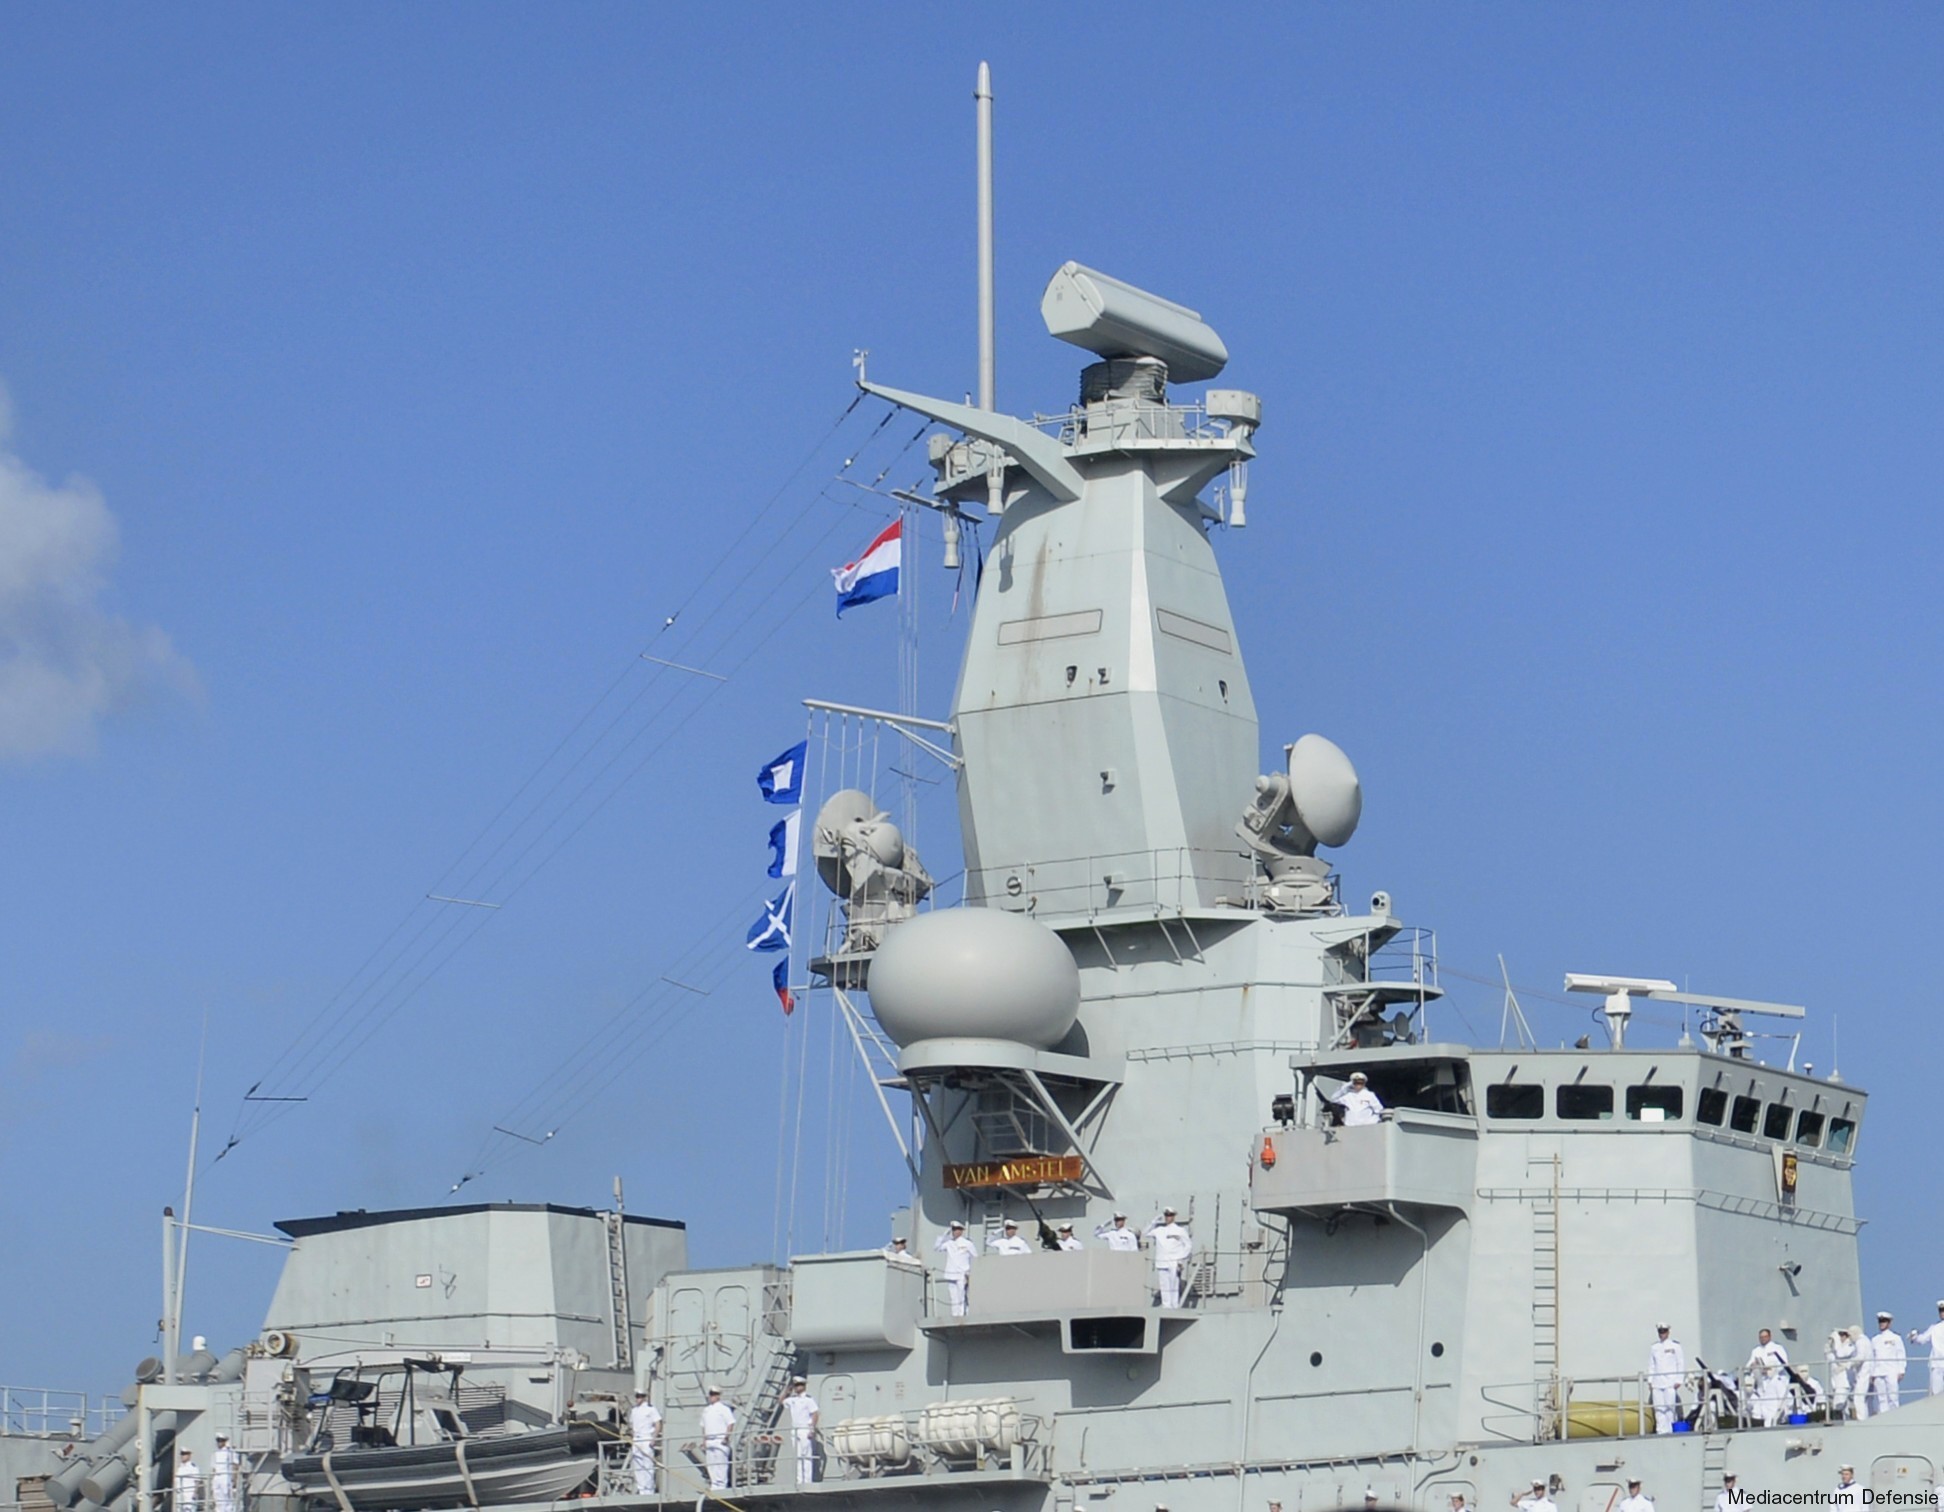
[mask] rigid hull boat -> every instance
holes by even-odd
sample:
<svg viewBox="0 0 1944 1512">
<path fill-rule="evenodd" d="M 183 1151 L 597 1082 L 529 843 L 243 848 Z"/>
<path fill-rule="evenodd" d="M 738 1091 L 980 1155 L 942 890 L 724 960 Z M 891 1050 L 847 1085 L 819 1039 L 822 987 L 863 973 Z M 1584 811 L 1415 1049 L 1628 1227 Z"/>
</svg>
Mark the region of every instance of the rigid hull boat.
<svg viewBox="0 0 1944 1512">
<path fill-rule="evenodd" d="M 122 1490 L 91 1498 L 68 1470 L 47 1483 L 54 1506 L 123 1505 L 152 1488 L 163 1427 L 202 1454 L 220 1427 L 254 1456 L 256 1500 L 317 1500 L 312 1392 L 344 1359 L 337 1339 L 385 1325 L 362 1364 L 433 1350 L 472 1352 L 469 1379 L 500 1382 L 491 1411 L 592 1426 L 607 1439 L 594 1501 L 621 1506 L 708 1498 L 695 1453 L 706 1387 L 719 1386 L 738 1413 L 728 1500 L 734 1504 L 1068 1512 L 1085 1505 L 1195 1512 L 1382 1504 L 1437 1509 L 1544 1487 L 1562 1512 L 1607 1512 L 1639 1477 L 1662 1509 L 1712 1512 L 1729 1473 L 1745 1492 L 1826 1492 L 1846 1462 L 1878 1496 L 1933 1500 L 1944 1452 L 1944 1399 L 1915 1390 L 1863 1421 L 1847 1412 L 1857 1382 L 1825 1361 L 1825 1339 L 1863 1319 L 1853 1175 L 1866 1143 L 1866 1093 L 1831 1076 L 1756 1059 L 1751 1021 L 1801 1009 L 1683 991 L 1651 975 L 1572 978 L 1602 1002 L 1605 1044 L 1543 1050 L 1521 1033 L 1478 1047 L 1443 1033 L 1435 940 L 1378 890 L 1353 898 L 1327 855 L 1352 843 L 1363 793 L 1345 751 L 1292 725 L 1263 745 L 1217 550 L 1248 525 L 1247 469 L 1266 410 L 1252 393 L 1218 386 L 1228 349 L 1198 313 L 1073 262 L 1055 270 L 1041 305 L 1050 333 L 1089 354 L 1074 406 L 1022 419 L 994 406 L 988 260 L 979 402 L 941 400 L 858 377 L 865 393 L 936 422 L 931 495 L 951 541 L 970 523 L 992 531 L 949 720 L 870 715 L 940 754 L 956 782 L 966 881 L 963 907 L 924 909 L 930 878 L 870 790 L 815 794 L 814 854 L 837 911 L 829 945 L 810 964 L 831 1008 L 886 1048 L 881 1087 L 911 1171 L 910 1201 L 892 1223 L 926 1262 L 957 1223 L 977 1241 L 965 1282 L 871 1248 L 721 1269 L 691 1269 L 680 1223 L 543 1205 L 488 1204 L 305 1220 L 260 1334 L 226 1371 L 134 1389 L 140 1428 L 77 1456 L 81 1471 L 122 1455 Z M 1094 1237 L 1123 1213 L 1141 1230 L 1172 1210 L 1192 1244 L 1176 1272 Z M 648 1492 L 625 1467 L 624 1404 L 639 1385 L 665 1416 L 664 1448 Z M 781 1400 L 799 1373 L 820 1405 L 816 1479 L 799 1485 Z M 1652 1048 L 1627 1037 L 1635 1006 L 1652 1000 L 1691 1012 L 1695 1041 Z M 1660 1425 L 1646 1368 L 1659 1322 L 1686 1348 Z M 1026 1234 L 1068 1222 L 1085 1248 L 993 1253 L 1009 1221 Z M 1751 1351 L 1766 1328 L 1805 1380 L 1780 1389 Z M 1353 1084 L 1374 1093 L 1381 1115 L 1345 1126 L 1335 1112 Z M 356 1506 L 435 1505 L 399 1488 Z"/>
</svg>

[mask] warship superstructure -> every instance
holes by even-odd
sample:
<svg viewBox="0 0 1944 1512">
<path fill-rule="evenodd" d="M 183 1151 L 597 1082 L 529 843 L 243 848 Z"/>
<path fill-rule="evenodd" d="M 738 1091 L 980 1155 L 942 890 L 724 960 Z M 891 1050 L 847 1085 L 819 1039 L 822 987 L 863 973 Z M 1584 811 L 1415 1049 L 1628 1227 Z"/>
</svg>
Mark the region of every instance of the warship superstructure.
<svg viewBox="0 0 1944 1512">
<path fill-rule="evenodd" d="M 889 1092 L 912 1103 L 911 1205 L 892 1220 L 921 1264 L 870 1249 L 729 1269 L 689 1269 L 681 1225 L 589 1210 L 497 1205 L 349 1215 L 282 1225 L 296 1244 L 260 1335 L 232 1354 L 145 1364 L 123 1425 L 73 1450 L 37 1494 L 64 1512 L 164 1512 L 174 1445 L 206 1463 L 219 1429 L 248 1457 L 250 1506 L 556 1505 L 467 1479 L 374 1502 L 281 1474 L 294 1455 L 335 1456 L 347 1476 L 371 1423 L 412 1421 L 395 1377 L 446 1372 L 446 1417 L 427 1443 L 596 1426 L 605 1448 L 572 1495 L 617 1507 L 670 1503 L 1067 1512 L 1082 1505 L 1195 1512 L 1286 1507 L 1491 1505 L 1541 1482 L 1562 1512 L 1608 1512 L 1639 1478 L 1664 1510 L 1712 1512 L 1727 1473 L 1746 1491 L 1826 1492 L 1849 1462 L 1866 1488 L 1930 1501 L 1944 1454 L 1944 1397 L 1923 1396 L 1917 1361 L 1898 1408 L 1862 1421 L 1840 1412 L 1825 1338 L 1862 1318 L 1853 1181 L 1868 1098 L 1854 1086 L 1753 1058 L 1744 1019 L 1789 1008 L 1685 993 L 1652 978 L 1578 979 L 1605 1000 L 1606 1044 L 1480 1048 L 1441 1037 L 1434 941 L 1379 894 L 1353 897 L 1325 855 L 1353 840 L 1363 795 L 1347 755 L 1275 717 L 1268 761 L 1217 553 L 1246 522 L 1246 471 L 1265 409 L 1253 394 L 1219 386 L 1227 347 L 1194 311 L 1072 262 L 1055 271 L 1041 306 L 1050 333 L 1086 351 L 1077 404 L 1029 421 L 993 408 L 989 348 L 979 404 L 934 399 L 858 378 L 865 391 L 936 422 L 934 507 L 993 529 L 948 727 L 965 853 L 964 905 L 922 910 L 929 878 L 868 794 L 827 794 L 814 840 L 844 925 L 814 969 L 896 1047 Z M 1121 1212 L 1139 1230 L 1171 1208 L 1194 1242 L 1172 1306 L 1149 1247 L 1117 1251 L 1094 1237 Z M 1659 1322 L 1686 1346 L 1677 1432 L 1655 1432 L 1645 1360 Z M 665 1415 L 652 1492 L 626 1468 L 625 1407 L 639 1385 Z M 729 1486 L 709 1488 L 696 1425 L 711 1385 L 737 1410 Z M 1627 1043 L 1628 1016 L 1643 999 L 1696 1009 L 1699 1041 L 1660 1049 Z M 816 1479 L 801 1485 L 781 1399 L 799 1373 L 820 1405 Z M 1743 1364 L 1766 1327 L 1803 1371 L 1771 1415 Z M 957 1221 L 979 1241 L 963 1311 L 955 1310 L 933 1246 Z M 1031 1237 L 1071 1223 L 1083 1248 L 991 1253 L 1008 1220 Z M 1385 1109 L 1373 1123 L 1339 1124 L 1336 1100 L 1359 1072 Z"/>
</svg>

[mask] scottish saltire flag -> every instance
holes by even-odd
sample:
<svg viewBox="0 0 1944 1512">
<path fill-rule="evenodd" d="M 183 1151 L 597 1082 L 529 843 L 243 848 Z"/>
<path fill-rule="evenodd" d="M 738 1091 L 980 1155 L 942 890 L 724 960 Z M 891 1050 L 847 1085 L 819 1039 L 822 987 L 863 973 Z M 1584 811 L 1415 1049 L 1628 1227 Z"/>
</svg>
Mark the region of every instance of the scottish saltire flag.
<svg viewBox="0 0 1944 1512">
<path fill-rule="evenodd" d="M 746 936 L 747 949 L 760 952 L 787 951 L 791 945 L 791 923 L 793 908 L 794 883 L 792 880 L 777 898 L 765 905 L 764 913 L 749 929 Z"/>
<path fill-rule="evenodd" d="M 840 617 L 845 609 L 897 594 L 899 590 L 902 519 L 895 521 L 876 537 L 857 560 L 831 571 L 838 596 L 837 613 Z"/>
<path fill-rule="evenodd" d="M 791 806 L 801 801 L 807 750 L 807 738 L 764 765 L 758 775 L 759 788 L 766 802 Z"/>
<path fill-rule="evenodd" d="M 801 810 L 797 810 L 771 827 L 768 837 L 772 855 L 767 871 L 768 876 L 779 879 L 792 877 L 796 874 Z"/>
<path fill-rule="evenodd" d="M 777 962 L 772 974 L 773 988 L 779 1000 L 783 1013 L 787 1016 L 791 1014 L 795 1006 L 795 998 L 788 984 L 789 959 L 785 958 Z"/>
</svg>

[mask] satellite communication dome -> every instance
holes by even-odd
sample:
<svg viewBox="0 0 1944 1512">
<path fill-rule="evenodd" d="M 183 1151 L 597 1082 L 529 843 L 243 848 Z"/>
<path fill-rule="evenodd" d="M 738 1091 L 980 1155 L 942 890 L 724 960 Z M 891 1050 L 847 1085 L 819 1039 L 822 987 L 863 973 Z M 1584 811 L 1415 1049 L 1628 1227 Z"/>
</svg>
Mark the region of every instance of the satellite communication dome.
<svg viewBox="0 0 1944 1512">
<path fill-rule="evenodd" d="M 1288 748 L 1287 765 L 1290 795 L 1302 824 L 1319 843 L 1336 848 L 1345 844 L 1353 835 L 1361 818 L 1362 799 L 1359 778 L 1349 758 L 1335 743 L 1315 733 L 1304 735 Z"/>
<path fill-rule="evenodd" d="M 893 928 L 871 962 L 868 987 L 872 1008 L 881 1026 L 902 1047 L 927 1039 L 974 1038 L 1007 1040 L 1048 1049 L 1066 1036 L 1077 1018 L 1080 999 L 1079 972 L 1070 951 L 1055 933 L 1022 914 L 981 907 L 964 907 L 922 914 Z"/>
</svg>

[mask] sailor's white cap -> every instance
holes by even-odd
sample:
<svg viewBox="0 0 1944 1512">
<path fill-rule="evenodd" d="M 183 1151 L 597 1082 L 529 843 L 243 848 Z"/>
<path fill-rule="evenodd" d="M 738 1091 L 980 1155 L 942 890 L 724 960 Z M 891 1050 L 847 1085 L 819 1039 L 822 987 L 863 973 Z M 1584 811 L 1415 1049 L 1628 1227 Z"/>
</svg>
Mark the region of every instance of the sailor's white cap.
<svg viewBox="0 0 1944 1512">
<path fill-rule="evenodd" d="M 1162 1210 L 1164 1216 L 1174 1215 L 1178 1210 L 1171 1206 L 1165 1206 Z"/>
<path fill-rule="evenodd" d="M 892 1238 L 891 1242 L 895 1245 L 901 1245 L 907 1243 L 906 1237 L 902 1235 L 897 1235 Z"/>
<path fill-rule="evenodd" d="M 1364 1493 L 1364 1499 L 1367 1501 L 1377 1501 L 1378 1495 L 1374 1487 L 1366 1486 Z"/>
<path fill-rule="evenodd" d="M 1071 1232 L 1074 1226 L 1072 1222 L 1062 1222 L 1057 1227 L 1059 1232 Z"/>
<path fill-rule="evenodd" d="M 712 1396 L 721 1395 L 721 1388 L 716 1385 L 712 1384 L 707 1387 L 707 1394 Z"/>
<path fill-rule="evenodd" d="M 1018 1224 L 1017 1220 L 1009 1217 L 1004 1222 L 1003 1227 L 1008 1229 L 1017 1228 Z"/>
<path fill-rule="evenodd" d="M 794 1375 L 792 1378 L 792 1384 L 807 1384 L 807 1377 L 800 1375 Z"/>
<path fill-rule="evenodd" d="M 1940 1311 L 1944 1311 L 1944 1299 L 1940 1299 L 1936 1305 Z"/>
<path fill-rule="evenodd" d="M 951 1220 L 950 1227 L 956 1229 L 962 1229 L 966 1226 L 963 1220 Z"/>
<path fill-rule="evenodd" d="M 218 1431 L 215 1435 L 215 1441 L 219 1443 L 224 1443 L 228 1442 L 229 1436 L 226 1432 Z"/>
<path fill-rule="evenodd" d="M 633 1395 L 638 1398 L 645 1398 L 649 1396 L 649 1393 L 645 1387 L 638 1387 L 634 1390 Z"/>
<path fill-rule="evenodd" d="M 1657 1331 L 1670 1331 L 1670 1325 L 1665 1322 L 1660 1322 L 1655 1325 Z"/>
<path fill-rule="evenodd" d="M 1854 1471 L 1854 1466 L 1850 1464 L 1841 1464 L 1839 1467 L 1839 1471 Z"/>
<path fill-rule="evenodd" d="M 1367 1075 L 1362 1070 L 1353 1071 L 1349 1079 L 1352 1083 L 1361 1082 L 1367 1082 Z"/>
<path fill-rule="evenodd" d="M 1544 1489 L 1547 1484 L 1546 1480 L 1542 1478 L 1534 1478 L 1531 1483 L 1532 1487 L 1536 1489 Z"/>
<path fill-rule="evenodd" d="M 1123 1220 L 1126 1218 L 1126 1214 L 1121 1211 L 1115 1211 L 1112 1215 L 1113 1218 L 1117 1220 Z"/>
<path fill-rule="evenodd" d="M 1888 1311 L 1880 1311 L 1875 1315 L 1878 1320 L 1885 1320 L 1893 1318 L 1893 1314 Z"/>
<path fill-rule="evenodd" d="M 1629 1477 L 1626 1484 L 1631 1487 L 1635 1487 L 1639 1486 L 1643 1483 L 1639 1477 Z"/>
<path fill-rule="evenodd" d="M 1724 1481 L 1732 1481 L 1736 1479 L 1736 1473 L 1731 1471 L 1723 1471 L 1723 1477 Z"/>
</svg>

